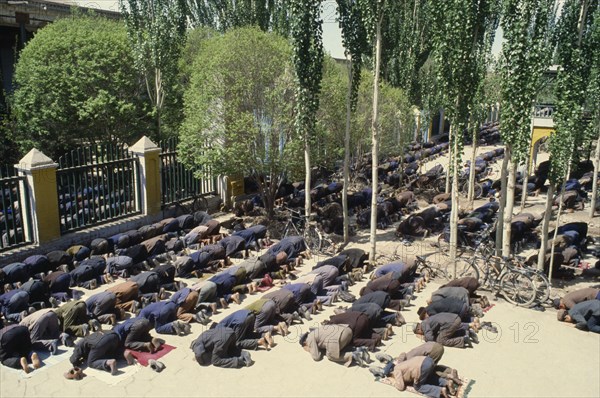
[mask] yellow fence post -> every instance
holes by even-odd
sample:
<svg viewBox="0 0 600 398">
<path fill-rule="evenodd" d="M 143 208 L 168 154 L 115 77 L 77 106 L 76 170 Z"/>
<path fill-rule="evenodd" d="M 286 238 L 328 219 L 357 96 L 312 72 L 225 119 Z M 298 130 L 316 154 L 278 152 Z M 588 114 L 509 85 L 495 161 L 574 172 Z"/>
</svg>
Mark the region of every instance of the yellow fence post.
<svg viewBox="0 0 600 398">
<path fill-rule="evenodd" d="M 56 172 L 58 164 L 44 154 L 40 151 L 34 148 L 21 159 L 15 166 L 19 173 L 25 176 L 28 192 L 28 198 L 24 191 L 21 195 L 21 204 L 29 200 L 32 217 L 31 223 L 32 229 L 25 232 L 31 240 L 39 244 L 47 242 L 60 237 L 60 224 L 58 200 Z"/>
<path fill-rule="evenodd" d="M 160 159 L 159 155 L 162 150 L 154 143 L 148 137 L 144 136 L 128 150 L 137 155 L 138 155 L 140 168 L 139 177 L 139 182 L 141 201 L 140 199 L 142 213 L 147 216 L 152 216 L 158 214 L 161 210 L 161 174 Z"/>
</svg>

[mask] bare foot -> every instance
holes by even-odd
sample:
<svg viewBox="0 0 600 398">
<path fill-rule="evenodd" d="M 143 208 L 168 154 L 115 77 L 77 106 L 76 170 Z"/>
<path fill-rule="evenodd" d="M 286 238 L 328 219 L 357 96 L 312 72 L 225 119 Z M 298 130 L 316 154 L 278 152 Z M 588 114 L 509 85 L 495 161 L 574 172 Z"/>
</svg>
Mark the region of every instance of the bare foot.
<svg viewBox="0 0 600 398">
<path fill-rule="evenodd" d="M 130 350 L 125 350 L 124 355 L 125 360 L 126 360 L 128 365 L 132 365 L 135 363 L 135 359 Z"/>
<path fill-rule="evenodd" d="M 39 369 L 42 365 L 42 363 L 38 356 L 38 354 L 34 352 L 33 354 L 32 352 L 31 358 L 32 364 L 34 369 Z"/>
<path fill-rule="evenodd" d="M 222 308 L 225 309 L 229 308 L 228 307 L 228 304 L 226 300 L 224 298 L 220 298 L 219 300 Z"/>
<path fill-rule="evenodd" d="M 30 371 L 27 361 L 28 360 L 24 357 L 23 356 L 20 360 L 20 364 L 24 372 L 28 374 Z"/>
<path fill-rule="evenodd" d="M 240 295 L 238 291 L 231 296 L 232 301 L 233 301 L 237 304 L 241 304 Z"/>
<path fill-rule="evenodd" d="M 267 342 L 270 348 L 274 347 L 275 345 L 271 332 L 266 332 L 263 337 Z"/>
<path fill-rule="evenodd" d="M 113 376 L 117 374 L 117 365 L 116 360 L 112 359 L 106 361 L 106 365 L 109 367 L 110 371 Z"/>
<path fill-rule="evenodd" d="M 212 312 L 212 314 L 218 314 L 219 312 L 218 313 L 218 308 L 216 303 L 210 303 L 210 307 Z"/>
</svg>

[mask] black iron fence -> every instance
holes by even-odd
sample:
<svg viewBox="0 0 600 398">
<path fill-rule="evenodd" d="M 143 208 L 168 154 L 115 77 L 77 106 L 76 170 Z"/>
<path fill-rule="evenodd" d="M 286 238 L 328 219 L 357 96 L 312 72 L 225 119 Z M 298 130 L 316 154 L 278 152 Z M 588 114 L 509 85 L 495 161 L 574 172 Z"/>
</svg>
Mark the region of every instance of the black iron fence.
<svg viewBox="0 0 600 398">
<path fill-rule="evenodd" d="M 172 204 L 188 200 L 200 195 L 218 192 L 216 178 L 211 175 L 210 169 L 206 168 L 195 170 L 188 170 L 177 158 L 177 146 L 179 142 L 177 138 L 171 138 L 166 140 L 161 141 L 160 146 L 162 150 L 160 155 L 161 163 L 161 172 L 162 198 L 161 203 L 163 208 Z M 199 171 L 203 177 L 199 178 L 195 177 L 194 171 Z"/>
<path fill-rule="evenodd" d="M 31 213 L 28 199 L 29 195 L 24 176 L 18 176 L 16 171 L 13 166 L 1 166 L 0 171 L 0 252 L 25 244 L 32 243 L 28 238 L 31 234 L 26 233 L 26 229 L 31 230 Z"/>
<path fill-rule="evenodd" d="M 132 215 L 140 212 L 139 165 L 137 157 L 130 153 L 124 145 L 114 144 L 101 144 L 99 145 L 76 149 L 60 158 L 57 173 L 57 184 L 61 229 L 62 234 L 105 221 L 110 221 L 123 217 Z"/>
</svg>

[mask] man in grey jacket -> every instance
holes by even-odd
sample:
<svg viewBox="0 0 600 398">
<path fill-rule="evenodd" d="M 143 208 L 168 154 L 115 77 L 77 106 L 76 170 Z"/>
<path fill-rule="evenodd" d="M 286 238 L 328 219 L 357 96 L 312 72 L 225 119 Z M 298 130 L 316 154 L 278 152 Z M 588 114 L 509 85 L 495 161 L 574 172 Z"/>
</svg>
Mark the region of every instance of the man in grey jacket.
<svg viewBox="0 0 600 398">
<path fill-rule="evenodd" d="M 558 311 L 557 317 L 559 321 L 574 323 L 575 327 L 581 330 L 588 330 L 595 333 L 600 333 L 600 300 L 594 300 L 596 299 L 582 302 L 575 305 L 568 311 L 564 309 Z"/>
</svg>

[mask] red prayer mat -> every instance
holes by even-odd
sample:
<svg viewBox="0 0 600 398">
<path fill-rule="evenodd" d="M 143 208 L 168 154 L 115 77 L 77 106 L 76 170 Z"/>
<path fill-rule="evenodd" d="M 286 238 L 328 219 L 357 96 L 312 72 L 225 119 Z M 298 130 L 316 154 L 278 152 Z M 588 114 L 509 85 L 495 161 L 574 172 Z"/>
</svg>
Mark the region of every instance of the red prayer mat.
<svg viewBox="0 0 600 398">
<path fill-rule="evenodd" d="M 271 289 L 274 286 L 260 286 L 256 289 L 260 292 L 265 292 Z"/>
<path fill-rule="evenodd" d="M 148 362 L 153 359 L 157 360 L 177 348 L 168 344 L 164 344 L 160 349 L 160 350 L 154 353 L 137 351 L 131 351 L 132 354 L 136 359 L 140 365 L 144 366 L 148 366 Z"/>
<path fill-rule="evenodd" d="M 487 312 L 492 309 L 495 305 L 496 304 L 491 304 L 490 306 L 483 309 L 483 312 Z"/>
</svg>

